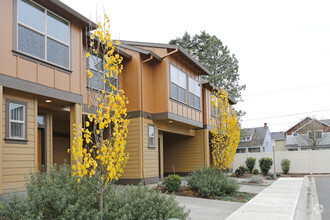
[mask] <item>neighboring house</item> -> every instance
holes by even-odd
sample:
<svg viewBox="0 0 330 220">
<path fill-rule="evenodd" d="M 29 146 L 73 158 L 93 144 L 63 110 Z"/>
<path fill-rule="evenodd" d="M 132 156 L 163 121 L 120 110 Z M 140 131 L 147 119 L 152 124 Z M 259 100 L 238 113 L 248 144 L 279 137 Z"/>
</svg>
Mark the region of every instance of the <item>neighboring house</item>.
<svg viewBox="0 0 330 220">
<path fill-rule="evenodd" d="M 272 144 L 271 135 L 266 122 L 263 127 L 252 128 L 242 129 L 241 132 L 240 142 L 236 152 L 238 153 L 259 152 L 272 152 L 273 148 Z"/>
<path fill-rule="evenodd" d="M 96 29 L 95 24 L 58 0 L 8 0 L 0 2 L 0 13 L 1 29 L 8 31 L 1 35 L 0 64 L 0 194 L 25 190 L 25 182 L 24 175 L 34 168 L 43 166 L 46 172 L 53 163 L 62 164 L 65 159 L 70 163 L 70 154 L 66 153 L 73 140 L 73 125 L 82 123 L 84 117 L 88 114 L 89 92 L 101 89 L 93 79 L 88 80 L 85 73 L 86 69 L 85 46 L 84 40 L 86 25 Z M 124 69 L 120 77 L 113 79 L 129 98 L 128 113 L 130 121 L 126 148 L 130 155 L 124 174 L 119 181 L 129 183 L 137 183 L 143 180 L 147 183 L 156 183 L 168 173 L 188 173 L 196 167 L 210 164 L 209 134 L 211 111 L 210 99 L 213 87 L 206 83 L 201 86 L 201 76 L 211 74 L 205 68 L 180 47 L 172 45 L 123 41 L 116 51 L 123 56 Z"/>
<path fill-rule="evenodd" d="M 285 133 L 286 137 L 286 149 L 290 151 L 311 150 L 321 150 L 330 149 L 330 120 L 320 120 L 314 119 L 310 117 L 307 117 L 292 127 Z"/>
<path fill-rule="evenodd" d="M 272 144 L 275 152 L 276 151 L 286 151 L 287 149 L 285 148 L 286 142 L 285 132 L 272 132 L 271 134 Z"/>
</svg>

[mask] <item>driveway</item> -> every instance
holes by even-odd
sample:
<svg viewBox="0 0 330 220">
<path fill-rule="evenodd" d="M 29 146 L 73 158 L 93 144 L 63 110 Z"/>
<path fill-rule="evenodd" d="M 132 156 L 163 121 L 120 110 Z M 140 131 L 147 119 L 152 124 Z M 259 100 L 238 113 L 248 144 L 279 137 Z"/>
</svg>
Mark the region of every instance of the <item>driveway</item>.
<svg viewBox="0 0 330 220">
<path fill-rule="evenodd" d="M 185 206 L 185 208 L 190 210 L 190 215 L 189 215 L 192 220 L 219 220 L 224 219 L 230 215 L 244 204 L 245 203 L 230 202 L 226 202 L 224 201 L 207 199 L 195 198 L 179 196 L 176 196 L 175 200 L 179 202 L 180 204 Z"/>
<path fill-rule="evenodd" d="M 315 176 L 315 182 L 318 196 L 321 212 L 322 219 L 330 219 L 330 176 Z"/>
</svg>

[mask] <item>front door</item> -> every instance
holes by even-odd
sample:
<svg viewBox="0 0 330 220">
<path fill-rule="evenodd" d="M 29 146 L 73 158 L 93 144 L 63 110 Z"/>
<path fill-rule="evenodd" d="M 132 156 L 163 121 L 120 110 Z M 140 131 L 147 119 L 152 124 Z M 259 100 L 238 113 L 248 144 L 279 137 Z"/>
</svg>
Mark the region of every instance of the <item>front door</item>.
<svg viewBox="0 0 330 220">
<path fill-rule="evenodd" d="M 162 154 L 162 144 L 163 146 L 162 139 L 162 133 L 160 132 L 158 132 L 158 157 L 159 155 L 158 159 L 159 173 L 159 178 L 160 180 L 163 179 L 162 170 L 162 165 L 163 161 Z"/>
<path fill-rule="evenodd" d="M 46 150 L 45 143 L 46 119 L 46 115 L 38 115 L 38 139 L 37 147 L 38 145 L 37 154 L 38 168 L 40 172 L 42 171 L 46 171 Z"/>
</svg>

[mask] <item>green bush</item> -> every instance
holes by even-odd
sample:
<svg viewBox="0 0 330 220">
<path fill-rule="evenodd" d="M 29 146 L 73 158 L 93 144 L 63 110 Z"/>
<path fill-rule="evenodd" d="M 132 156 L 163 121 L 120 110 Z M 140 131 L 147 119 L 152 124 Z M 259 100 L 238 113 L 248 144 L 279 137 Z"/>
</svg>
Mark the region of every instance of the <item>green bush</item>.
<svg viewBox="0 0 330 220">
<path fill-rule="evenodd" d="M 169 175 L 163 182 L 165 185 L 168 191 L 173 192 L 178 192 L 180 188 L 182 179 L 179 175 Z"/>
<path fill-rule="evenodd" d="M 236 177 L 239 177 L 244 175 L 247 170 L 247 168 L 245 168 L 245 167 L 241 165 L 242 166 L 238 166 L 240 167 L 236 169 L 235 172 Z"/>
<path fill-rule="evenodd" d="M 210 196 L 214 197 L 215 196 L 229 195 L 237 193 L 239 186 L 236 180 L 230 179 L 228 174 L 221 173 L 220 171 L 214 168 L 210 167 L 203 167 L 205 168 L 195 170 L 187 177 L 188 185 L 191 190 L 196 191 L 203 197 L 209 198 Z"/>
<path fill-rule="evenodd" d="M 183 207 L 179 206 L 178 202 L 174 201 L 174 196 L 168 196 L 154 189 L 150 190 L 145 186 L 139 183 L 139 186 L 121 186 L 119 190 L 114 191 L 113 193 L 107 194 L 105 199 L 105 203 L 103 215 L 103 219 L 171 219 L 169 218 L 187 219 L 189 214 L 189 213 L 184 211 Z"/>
<path fill-rule="evenodd" d="M 104 202 L 104 210 L 101 214 L 98 209 L 98 193 L 83 179 L 78 185 L 77 179 L 70 174 L 71 169 L 66 164 L 57 171 L 56 166 L 50 168 L 49 174 L 44 173 L 40 174 L 38 171 L 29 175 L 27 186 L 27 198 L 12 197 L 10 202 L 5 204 L 0 209 L 0 219 L 94 219 L 101 219 L 101 215 L 104 219 L 158 219 L 170 217 L 176 217 L 182 219 L 186 219 L 188 215 L 171 197 L 167 197 L 157 192 L 149 191 L 141 186 L 139 187 L 129 187 L 129 190 L 117 190 L 114 185 L 110 185 L 110 189 L 105 193 Z M 136 200 L 143 201 L 138 208 Z M 121 204 L 117 208 L 116 203 Z M 128 218 L 131 214 L 134 218 Z M 118 216 L 115 218 L 111 218 L 111 216 Z M 140 209 L 144 211 L 136 211 Z M 122 214 L 125 211 L 126 215 Z"/>
<path fill-rule="evenodd" d="M 252 174 L 254 175 L 258 175 L 259 174 L 259 170 L 257 169 L 253 169 Z"/>
<path fill-rule="evenodd" d="M 257 158 L 248 157 L 245 162 L 247 168 L 249 173 L 252 173 L 253 170 L 255 165 L 256 159 Z"/>
<path fill-rule="evenodd" d="M 290 169 L 290 160 L 288 159 L 283 159 L 281 162 L 282 171 L 284 174 L 288 174 L 288 173 Z"/>
<path fill-rule="evenodd" d="M 263 175 L 267 175 L 273 163 L 271 158 L 263 158 L 259 159 L 259 166 L 261 171 Z"/>
</svg>

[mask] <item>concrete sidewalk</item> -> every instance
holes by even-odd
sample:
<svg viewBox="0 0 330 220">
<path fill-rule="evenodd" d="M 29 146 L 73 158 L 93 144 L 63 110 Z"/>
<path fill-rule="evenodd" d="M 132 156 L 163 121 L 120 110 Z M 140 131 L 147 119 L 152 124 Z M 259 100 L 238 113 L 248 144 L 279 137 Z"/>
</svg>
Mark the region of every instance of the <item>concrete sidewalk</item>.
<svg viewBox="0 0 330 220">
<path fill-rule="evenodd" d="M 280 219 L 282 220 L 289 219 L 293 219 L 295 214 L 296 209 L 304 178 L 281 178 L 276 181 L 270 186 L 265 189 L 261 192 L 255 197 L 228 217 L 227 220 L 239 220 L 243 219 L 246 220 L 253 219 L 264 220 L 262 219 L 269 220 L 273 219 L 276 220 Z"/>
<path fill-rule="evenodd" d="M 196 198 L 186 197 L 181 196 L 177 196 L 176 195 L 175 200 L 179 202 L 180 205 L 184 205 L 186 210 L 190 210 L 190 216 L 189 214 L 190 219 L 195 220 L 219 220 L 224 219 L 234 212 L 236 210 L 241 207 L 244 203 L 231 202 L 216 200 Z"/>
</svg>

